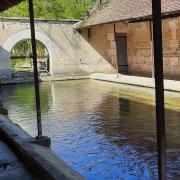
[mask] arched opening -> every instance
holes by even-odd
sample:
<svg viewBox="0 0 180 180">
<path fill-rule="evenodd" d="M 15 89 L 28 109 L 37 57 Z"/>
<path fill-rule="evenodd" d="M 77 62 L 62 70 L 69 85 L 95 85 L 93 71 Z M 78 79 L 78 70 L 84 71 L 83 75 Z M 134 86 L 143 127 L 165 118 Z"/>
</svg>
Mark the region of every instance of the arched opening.
<svg viewBox="0 0 180 180">
<path fill-rule="evenodd" d="M 15 78 L 28 77 L 32 77 L 33 75 L 33 65 L 32 54 L 31 39 L 24 39 L 26 40 L 22 40 L 15 44 L 11 50 L 10 62 L 11 66 L 12 77 Z M 41 76 L 45 76 L 49 75 L 50 72 L 49 53 L 45 45 L 38 40 L 36 40 L 37 52 L 37 59 L 39 75 Z"/>
</svg>

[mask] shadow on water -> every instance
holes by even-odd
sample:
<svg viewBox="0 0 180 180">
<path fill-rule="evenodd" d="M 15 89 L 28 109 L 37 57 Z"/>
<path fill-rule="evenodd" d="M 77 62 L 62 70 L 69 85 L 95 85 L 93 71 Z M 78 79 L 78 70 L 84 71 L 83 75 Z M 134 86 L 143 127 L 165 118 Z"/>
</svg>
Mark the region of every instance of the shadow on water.
<svg viewBox="0 0 180 180">
<path fill-rule="evenodd" d="M 54 152 L 75 169 L 82 173 L 89 179 L 157 179 L 157 166 L 155 114 L 153 106 L 127 99 L 122 96 L 120 87 L 105 86 L 103 83 L 86 80 L 84 81 L 76 81 L 45 83 L 41 83 L 41 99 L 43 116 L 43 132 L 52 138 L 52 148 Z M 10 117 L 32 135 L 36 135 L 36 124 L 35 119 L 33 86 L 30 84 L 21 85 L 3 86 L 3 100 L 4 104 L 9 110 Z M 166 110 L 166 125 L 168 168 L 168 175 L 169 179 L 179 179 L 180 176 L 178 168 L 180 164 L 180 132 L 179 134 L 180 124 L 179 119 L 180 113 L 170 110 Z M 116 96 L 113 95 L 116 91 Z"/>
</svg>

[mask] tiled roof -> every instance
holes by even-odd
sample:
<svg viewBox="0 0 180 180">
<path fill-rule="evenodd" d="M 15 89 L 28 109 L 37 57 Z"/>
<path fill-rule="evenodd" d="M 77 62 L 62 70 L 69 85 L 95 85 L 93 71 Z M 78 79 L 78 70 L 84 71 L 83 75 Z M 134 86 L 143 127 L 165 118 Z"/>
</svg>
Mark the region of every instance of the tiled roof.
<svg viewBox="0 0 180 180">
<path fill-rule="evenodd" d="M 145 17 L 151 16 L 152 12 L 152 0 L 102 0 L 102 3 L 99 3 L 95 10 L 92 11 L 88 17 L 86 17 L 79 27 L 79 28 L 86 27 L 99 24 L 104 24 L 104 23 L 120 21 L 124 20 L 137 19 Z M 163 14 L 176 12 L 180 13 L 180 0 L 162 0 L 162 12 Z"/>
<path fill-rule="evenodd" d="M 15 6 L 16 5 L 22 1 L 24 0 L 0 0 L 0 12 L 4 11 L 10 8 L 11 7 Z"/>
</svg>

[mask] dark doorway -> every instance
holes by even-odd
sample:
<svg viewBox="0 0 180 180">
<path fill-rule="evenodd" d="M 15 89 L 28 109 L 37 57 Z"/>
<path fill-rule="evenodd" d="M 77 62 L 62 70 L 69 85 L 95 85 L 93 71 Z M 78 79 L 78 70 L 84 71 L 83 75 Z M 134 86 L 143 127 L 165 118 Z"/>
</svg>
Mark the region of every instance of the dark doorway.
<svg viewBox="0 0 180 180">
<path fill-rule="evenodd" d="M 118 69 L 118 73 L 124 74 L 128 74 L 128 61 L 127 56 L 128 58 L 127 53 L 127 36 L 124 34 L 118 33 L 116 34 L 116 38 L 117 54 L 117 61 Z"/>
</svg>

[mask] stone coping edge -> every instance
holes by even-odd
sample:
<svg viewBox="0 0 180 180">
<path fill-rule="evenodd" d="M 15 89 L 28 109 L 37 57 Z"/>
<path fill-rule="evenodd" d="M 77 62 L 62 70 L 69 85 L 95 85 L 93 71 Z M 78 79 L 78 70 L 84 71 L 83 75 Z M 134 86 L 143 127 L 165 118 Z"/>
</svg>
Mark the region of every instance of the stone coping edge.
<svg viewBox="0 0 180 180">
<path fill-rule="evenodd" d="M 50 148 L 36 144 L 32 143 L 32 137 L 24 131 L 21 127 L 16 124 L 13 123 L 7 116 L 1 115 L 0 116 L 0 135 L 1 137 L 10 147 L 18 156 L 29 170 L 38 177 L 37 179 L 51 180 L 55 179 L 60 180 L 58 179 L 65 180 L 81 180 L 85 179 L 84 177 L 77 172 L 73 170 L 67 165 L 58 157 L 56 156 Z"/>
<path fill-rule="evenodd" d="M 79 19 L 56 19 L 58 20 L 54 19 L 47 19 L 35 18 L 35 23 L 47 23 L 56 24 L 69 23 L 74 24 L 80 21 Z M 2 19 L 0 19 L 0 22 L 18 22 L 25 23 L 29 23 L 29 18 L 15 17 L 4 17 L 2 21 Z"/>
<path fill-rule="evenodd" d="M 69 75 L 65 76 L 52 76 L 54 77 L 49 76 L 43 77 L 39 77 L 39 82 L 44 82 L 55 81 L 59 81 L 74 80 L 89 79 L 90 79 L 90 75 Z M 32 77 L 30 78 L 24 78 L 8 79 L 2 79 L 1 82 L 2 85 L 15 84 L 26 83 L 30 83 L 34 82 L 34 78 Z"/>
<path fill-rule="evenodd" d="M 134 76 L 118 74 L 107 74 L 99 73 L 95 73 L 90 76 L 90 79 L 100 80 L 103 81 L 107 81 L 117 83 L 132 85 L 136 86 L 152 88 L 155 88 L 155 83 L 153 79 L 152 78 L 144 77 Z M 169 91 L 180 92 L 180 81 L 170 80 L 166 80 L 165 78 L 164 83 L 164 90 Z"/>
</svg>

